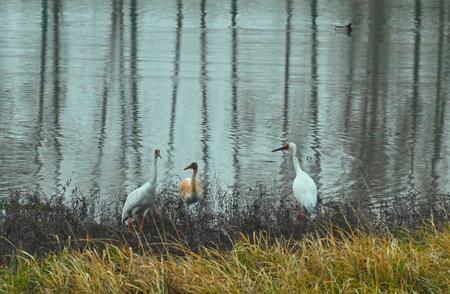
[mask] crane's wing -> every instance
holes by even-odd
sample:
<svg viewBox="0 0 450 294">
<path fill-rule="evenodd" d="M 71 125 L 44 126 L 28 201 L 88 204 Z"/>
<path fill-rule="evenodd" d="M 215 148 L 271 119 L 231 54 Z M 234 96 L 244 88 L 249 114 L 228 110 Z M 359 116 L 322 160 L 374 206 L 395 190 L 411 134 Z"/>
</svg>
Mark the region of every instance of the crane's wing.
<svg viewBox="0 0 450 294">
<path fill-rule="evenodd" d="M 196 189 L 199 196 L 201 196 L 203 192 L 203 187 L 200 181 L 200 180 L 197 179 L 196 182 Z"/>
<path fill-rule="evenodd" d="M 311 213 L 315 208 L 317 204 L 317 188 L 313 180 L 305 173 L 304 175 L 298 176 L 295 179 L 293 183 L 293 192 L 295 197 L 299 203 Z"/>
<path fill-rule="evenodd" d="M 191 193 L 192 193 L 192 187 L 191 178 L 187 178 L 183 180 L 182 180 L 179 186 L 179 191 L 183 200 L 185 200 L 187 196 Z M 195 183 L 197 195 L 199 195 L 200 196 L 203 192 L 203 188 L 201 183 L 200 180 L 196 179 Z"/>
<path fill-rule="evenodd" d="M 184 200 L 187 196 L 189 194 L 192 192 L 191 178 L 186 178 L 180 182 L 179 189 L 180 195 L 181 193 L 181 198 Z"/>
<path fill-rule="evenodd" d="M 128 218 L 132 216 L 132 210 L 138 207 L 147 205 L 151 195 L 148 193 L 151 193 L 150 184 L 151 183 L 147 182 L 145 184 L 138 188 L 134 190 L 128 195 L 123 208 L 122 213 L 122 221 L 124 221 Z"/>
</svg>

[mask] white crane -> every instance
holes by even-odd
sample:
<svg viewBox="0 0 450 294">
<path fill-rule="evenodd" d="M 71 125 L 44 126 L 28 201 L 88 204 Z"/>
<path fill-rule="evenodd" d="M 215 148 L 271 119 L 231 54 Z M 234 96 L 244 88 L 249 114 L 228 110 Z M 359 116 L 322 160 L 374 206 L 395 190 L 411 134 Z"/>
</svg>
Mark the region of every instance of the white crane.
<svg viewBox="0 0 450 294">
<path fill-rule="evenodd" d="M 291 150 L 292 154 L 293 164 L 296 172 L 296 176 L 293 182 L 293 192 L 295 197 L 299 203 L 301 207 L 307 210 L 311 214 L 313 213 L 316 207 L 317 203 L 317 188 L 315 183 L 311 177 L 302 169 L 299 163 L 297 156 L 297 146 L 293 143 L 288 143 L 290 144 L 285 144 L 281 147 L 271 151 L 273 152 L 281 150 Z"/>
<path fill-rule="evenodd" d="M 187 178 L 181 181 L 179 186 L 179 190 L 180 194 L 185 206 L 186 210 L 190 204 L 194 204 L 202 198 L 203 189 L 201 183 L 197 178 L 198 168 L 198 164 L 195 162 L 193 162 L 183 170 L 192 169 L 193 171 L 192 178 Z"/>
<path fill-rule="evenodd" d="M 131 221 L 134 220 L 139 222 L 139 231 L 143 233 L 144 220 L 151 206 L 154 199 L 157 195 L 156 183 L 157 179 L 157 161 L 158 157 L 161 158 L 159 149 L 155 149 L 154 152 L 153 173 L 151 179 L 138 188 L 134 190 L 128 195 L 123 208 L 122 215 L 122 222 L 127 221 L 128 227 L 131 231 Z M 140 216 L 140 220 L 136 219 Z"/>
</svg>

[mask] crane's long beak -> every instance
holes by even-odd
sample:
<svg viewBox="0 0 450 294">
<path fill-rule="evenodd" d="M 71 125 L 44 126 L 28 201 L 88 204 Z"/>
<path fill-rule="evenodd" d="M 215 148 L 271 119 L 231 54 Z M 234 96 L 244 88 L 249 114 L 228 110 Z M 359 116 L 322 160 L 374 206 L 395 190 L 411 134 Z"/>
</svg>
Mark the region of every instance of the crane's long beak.
<svg viewBox="0 0 450 294">
<path fill-rule="evenodd" d="M 191 168 L 191 165 L 190 165 L 185 168 L 183 169 L 186 170 Z"/>
<path fill-rule="evenodd" d="M 283 145 L 282 147 L 272 150 L 272 152 L 281 151 L 279 150 L 284 150 L 285 148 Z"/>
</svg>

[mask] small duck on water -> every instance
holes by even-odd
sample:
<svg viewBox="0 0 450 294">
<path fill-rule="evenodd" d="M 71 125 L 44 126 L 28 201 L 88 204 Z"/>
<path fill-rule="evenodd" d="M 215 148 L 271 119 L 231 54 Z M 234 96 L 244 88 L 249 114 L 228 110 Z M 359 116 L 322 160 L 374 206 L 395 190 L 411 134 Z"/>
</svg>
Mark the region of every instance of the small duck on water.
<svg viewBox="0 0 450 294">
<path fill-rule="evenodd" d="M 349 34 L 352 32 L 352 24 L 350 23 L 344 26 L 345 25 L 336 25 L 335 27 L 335 31 L 339 31 L 341 32 L 345 31 L 348 35 Z"/>
</svg>

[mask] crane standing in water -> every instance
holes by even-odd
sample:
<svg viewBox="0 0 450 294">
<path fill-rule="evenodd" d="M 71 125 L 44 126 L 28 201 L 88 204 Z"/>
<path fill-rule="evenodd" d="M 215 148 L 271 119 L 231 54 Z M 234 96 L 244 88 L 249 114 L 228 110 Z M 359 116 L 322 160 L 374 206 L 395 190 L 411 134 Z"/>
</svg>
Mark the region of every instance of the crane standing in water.
<svg viewBox="0 0 450 294">
<path fill-rule="evenodd" d="M 122 222 L 127 221 L 128 227 L 131 231 L 131 220 L 137 220 L 139 224 L 139 229 L 140 233 L 143 233 L 144 220 L 151 206 L 154 199 L 157 195 L 156 183 L 157 177 L 157 159 L 161 158 L 159 149 L 155 149 L 154 152 L 153 173 L 150 181 L 148 181 L 138 188 L 134 190 L 128 195 L 123 208 L 122 215 Z M 135 218 L 140 218 L 139 220 Z"/>
<path fill-rule="evenodd" d="M 192 169 L 193 173 L 191 178 L 187 178 L 181 181 L 179 188 L 180 194 L 185 206 L 186 210 L 190 204 L 194 204 L 202 198 L 203 189 L 201 183 L 197 178 L 198 168 L 198 164 L 195 162 L 193 162 L 183 170 Z"/>
<path fill-rule="evenodd" d="M 291 150 L 292 154 L 293 164 L 296 172 L 296 176 L 293 182 L 293 192 L 295 197 L 299 203 L 301 207 L 307 210 L 311 214 L 313 213 L 316 207 L 317 203 L 317 188 L 315 183 L 312 179 L 301 167 L 298 160 L 297 153 L 297 146 L 293 143 L 288 143 L 290 144 L 285 144 L 281 147 L 271 151 L 273 152 L 281 150 Z"/>
</svg>

